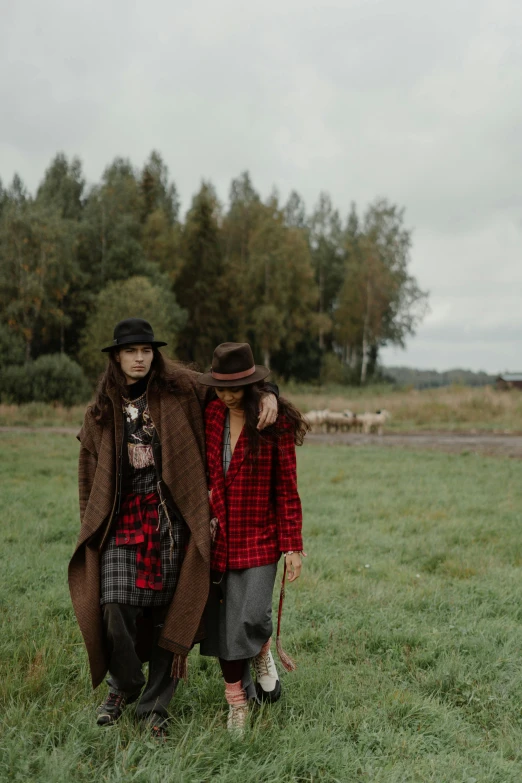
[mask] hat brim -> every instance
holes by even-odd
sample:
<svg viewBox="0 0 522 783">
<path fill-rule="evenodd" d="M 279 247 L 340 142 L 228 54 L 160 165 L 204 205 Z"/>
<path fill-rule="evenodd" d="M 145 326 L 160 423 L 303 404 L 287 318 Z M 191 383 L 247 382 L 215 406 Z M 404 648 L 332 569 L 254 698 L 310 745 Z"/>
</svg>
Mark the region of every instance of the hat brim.
<svg viewBox="0 0 522 783">
<path fill-rule="evenodd" d="M 101 349 L 101 352 L 108 352 L 114 349 L 117 349 L 130 344 L 148 344 L 158 348 L 167 345 L 167 343 L 162 341 L 151 341 L 149 336 L 145 335 L 132 335 L 123 338 L 116 344 L 111 344 L 111 345 Z"/>
<path fill-rule="evenodd" d="M 212 376 L 211 372 L 202 373 L 198 378 L 199 383 L 204 385 L 222 388 L 231 387 L 238 387 L 251 385 L 264 379 L 272 372 L 267 368 L 261 365 L 255 365 L 255 373 L 244 378 L 229 381 L 225 380 L 219 380 Z"/>
</svg>

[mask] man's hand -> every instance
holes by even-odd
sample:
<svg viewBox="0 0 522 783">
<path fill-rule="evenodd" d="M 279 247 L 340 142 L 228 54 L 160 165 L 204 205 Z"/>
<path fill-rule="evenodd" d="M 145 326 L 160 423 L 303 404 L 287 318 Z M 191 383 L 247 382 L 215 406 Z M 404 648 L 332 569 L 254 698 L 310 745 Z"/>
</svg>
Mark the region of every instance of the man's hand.
<svg viewBox="0 0 522 783">
<path fill-rule="evenodd" d="M 268 393 L 262 396 L 260 407 L 260 411 L 257 428 L 258 430 L 262 430 L 275 423 L 278 413 L 278 404 L 276 396 L 272 393 Z"/>
</svg>

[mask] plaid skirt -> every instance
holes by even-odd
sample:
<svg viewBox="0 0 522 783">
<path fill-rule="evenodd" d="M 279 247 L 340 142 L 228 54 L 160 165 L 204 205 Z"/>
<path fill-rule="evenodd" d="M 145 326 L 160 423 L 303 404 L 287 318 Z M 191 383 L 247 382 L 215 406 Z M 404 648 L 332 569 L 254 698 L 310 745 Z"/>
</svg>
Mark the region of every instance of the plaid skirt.
<svg viewBox="0 0 522 783">
<path fill-rule="evenodd" d="M 136 606 L 160 606 L 169 604 L 175 591 L 184 555 L 184 524 L 171 515 L 173 544 L 172 557 L 168 521 L 162 507 L 158 506 L 160 529 L 161 590 L 156 583 L 153 589 L 148 586 L 138 587 L 136 583 L 143 584 L 143 563 L 141 543 L 136 543 L 136 537 L 129 536 L 130 543 L 123 542 L 119 523 L 111 533 L 101 556 L 101 604 L 110 603 L 130 604 Z M 157 572 L 153 581 L 157 582 Z"/>
</svg>

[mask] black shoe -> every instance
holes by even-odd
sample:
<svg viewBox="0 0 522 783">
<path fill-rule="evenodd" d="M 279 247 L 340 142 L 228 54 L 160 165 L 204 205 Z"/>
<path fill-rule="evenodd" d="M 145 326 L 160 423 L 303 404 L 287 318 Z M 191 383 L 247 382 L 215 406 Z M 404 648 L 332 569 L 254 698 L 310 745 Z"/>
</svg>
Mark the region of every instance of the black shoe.
<svg viewBox="0 0 522 783">
<path fill-rule="evenodd" d="M 105 700 L 97 709 L 97 725 L 105 726 L 114 724 L 121 716 L 125 707 L 128 702 L 125 696 L 110 692 Z"/>
<path fill-rule="evenodd" d="M 156 741 L 161 743 L 166 741 L 168 734 L 167 727 L 165 722 L 161 723 L 155 723 L 151 724 L 150 728 L 151 736 Z"/>
<path fill-rule="evenodd" d="M 167 726 L 168 719 L 155 712 L 153 712 L 146 715 L 142 716 L 141 721 L 142 725 L 150 732 L 152 738 L 160 742 L 164 742 L 167 738 L 168 735 Z"/>
<path fill-rule="evenodd" d="M 266 691 L 261 687 L 260 683 L 256 683 L 256 690 L 257 700 L 260 704 L 262 702 L 275 703 L 280 699 L 282 691 L 279 679 L 276 683 L 275 688 L 271 691 Z"/>
</svg>

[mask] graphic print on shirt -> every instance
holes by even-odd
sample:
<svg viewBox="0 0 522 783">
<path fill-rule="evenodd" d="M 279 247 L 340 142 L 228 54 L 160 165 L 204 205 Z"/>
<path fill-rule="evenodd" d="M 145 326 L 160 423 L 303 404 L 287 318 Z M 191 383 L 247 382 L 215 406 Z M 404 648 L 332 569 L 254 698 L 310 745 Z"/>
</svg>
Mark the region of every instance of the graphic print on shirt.
<svg viewBox="0 0 522 783">
<path fill-rule="evenodd" d="M 140 408 L 133 401 L 128 401 L 123 406 L 123 410 L 127 425 L 126 429 L 128 434 L 128 450 L 129 462 L 132 467 L 136 469 L 141 469 L 154 465 L 154 460 L 152 446 L 152 441 L 154 432 L 154 428 L 149 411 L 147 406 L 140 414 Z"/>
</svg>

